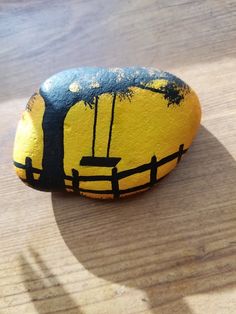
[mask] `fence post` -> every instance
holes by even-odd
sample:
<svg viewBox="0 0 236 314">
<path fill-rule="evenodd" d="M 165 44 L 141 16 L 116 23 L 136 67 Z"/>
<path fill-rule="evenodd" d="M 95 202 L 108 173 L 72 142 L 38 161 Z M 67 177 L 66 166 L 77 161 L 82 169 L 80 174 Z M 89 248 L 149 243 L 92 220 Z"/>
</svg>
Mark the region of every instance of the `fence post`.
<svg viewBox="0 0 236 314">
<path fill-rule="evenodd" d="M 25 164 L 26 176 L 26 180 L 29 184 L 33 185 L 34 183 L 34 179 L 32 165 L 32 159 L 30 157 L 26 157 L 25 160 Z"/>
<path fill-rule="evenodd" d="M 74 192 L 78 192 L 80 191 L 79 186 L 79 173 L 76 169 L 72 169 L 72 184 L 73 190 Z"/>
<path fill-rule="evenodd" d="M 177 162 L 178 163 L 179 163 L 183 154 L 184 150 L 184 144 L 181 144 L 179 147 L 178 155 Z"/>
<path fill-rule="evenodd" d="M 150 186 L 154 185 L 157 181 L 157 159 L 155 155 L 151 158 L 150 167 Z"/>
<path fill-rule="evenodd" d="M 120 195 L 119 190 L 119 183 L 117 173 L 117 169 L 115 166 L 112 170 L 112 178 L 111 182 L 112 186 L 112 190 L 114 197 L 115 198 L 119 198 Z"/>
</svg>

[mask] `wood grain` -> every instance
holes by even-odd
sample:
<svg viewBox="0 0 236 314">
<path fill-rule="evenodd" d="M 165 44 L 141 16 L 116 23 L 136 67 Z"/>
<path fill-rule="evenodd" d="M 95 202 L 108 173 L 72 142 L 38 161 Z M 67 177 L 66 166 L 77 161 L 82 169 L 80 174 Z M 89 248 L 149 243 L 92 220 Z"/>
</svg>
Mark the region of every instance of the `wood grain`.
<svg viewBox="0 0 236 314">
<path fill-rule="evenodd" d="M 111 314 L 115 313 L 202 314 L 236 314 L 236 122 L 235 94 L 236 78 L 236 4 L 234 0 L 208 0 L 204 1 L 172 0 L 163 1 L 153 0 L 110 1 L 106 0 L 53 1 L 33 0 L 22 1 L 2 0 L 0 4 L 0 71 L 1 75 L 0 112 L 0 175 L 0 313 L 86 313 Z M 150 191 L 133 198 L 116 202 L 95 201 L 69 195 L 33 191 L 22 184 L 13 173 L 11 157 L 16 125 L 29 97 L 48 76 L 63 69 L 82 65 L 113 66 L 138 65 L 158 67 L 174 73 L 190 84 L 199 94 L 203 109 L 202 127 L 192 148 L 175 171 Z"/>
</svg>

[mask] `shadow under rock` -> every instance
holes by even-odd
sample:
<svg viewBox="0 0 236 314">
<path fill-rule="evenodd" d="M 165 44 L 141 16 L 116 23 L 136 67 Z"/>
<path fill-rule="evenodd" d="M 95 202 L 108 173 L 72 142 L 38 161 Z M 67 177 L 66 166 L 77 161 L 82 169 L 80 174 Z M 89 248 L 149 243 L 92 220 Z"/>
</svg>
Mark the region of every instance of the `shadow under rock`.
<svg viewBox="0 0 236 314">
<path fill-rule="evenodd" d="M 66 244 L 76 258 L 87 270 L 95 275 L 113 283 L 118 283 L 127 287 L 133 287 L 144 291 L 149 298 L 141 302 L 148 302 L 153 313 L 179 313 L 188 314 L 192 312 L 186 301 L 185 297 L 201 293 L 211 293 L 236 287 L 236 264 L 235 260 L 236 244 L 236 164 L 234 159 L 219 141 L 205 128 L 201 127 L 199 134 L 190 150 L 178 167 L 151 190 L 131 198 L 114 202 L 91 200 L 69 194 L 52 193 L 52 202 L 57 225 Z M 127 304 L 127 314 L 129 309 Z"/>
</svg>

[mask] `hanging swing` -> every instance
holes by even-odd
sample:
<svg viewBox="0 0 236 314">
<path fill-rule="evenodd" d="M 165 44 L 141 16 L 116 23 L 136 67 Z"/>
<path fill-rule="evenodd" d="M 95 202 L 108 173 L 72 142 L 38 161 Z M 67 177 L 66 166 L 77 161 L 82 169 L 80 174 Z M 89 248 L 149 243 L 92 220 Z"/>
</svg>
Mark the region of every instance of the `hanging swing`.
<svg viewBox="0 0 236 314">
<path fill-rule="evenodd" d="M 80 165 L 83 166 L 105 167 L 115 167 L 117 164 L 121 159 L 120 157 L 111 157 L 109 156 L 110 152 L 111 140 L 112 134 L 112 130 L 114 119 L 115 104 L 116 98 L 116 93 L 114 93 L 112 104 L 112 109 L 110 125 L 109 131 L 109 135 L 107 147 L 107 152 L 106 156 L 98 157 L 95 156 L 95 152 L 96 132 L 97 123 L 98 103 L 98 96 L 96 97 L 95 102 L 95 106 L 93 130 L 92 153 L 92 156 L 83 156 L 80 161 Z"/>
</svg>

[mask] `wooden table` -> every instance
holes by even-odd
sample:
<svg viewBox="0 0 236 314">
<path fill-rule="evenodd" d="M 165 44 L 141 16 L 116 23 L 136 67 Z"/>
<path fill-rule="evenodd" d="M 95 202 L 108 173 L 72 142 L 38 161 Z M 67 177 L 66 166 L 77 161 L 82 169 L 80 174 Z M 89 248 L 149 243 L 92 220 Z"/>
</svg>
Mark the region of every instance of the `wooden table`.
<svg viewBox="0 0 236 314">
<path fill-rule="evenodd" d="M 236 313 L 236 92 L 236 2 L 232 0 L 165 0 L 126 0 L 32 1 L 0 0 L 0 71 L 1 75 L 0 100 L 0 174 L 0 314 L 53 313 L 120 314 L 124 313 L 193 314 L 221 314 Z M 174 73 L 190 84 L 199 94 L 203 109 L 203 117 L 200 132 L 191 150 L 176 170 L 150 191 L 136 197 L 116 202 L 95 201 L 70 195 L 43 193 L 29 189 L 17 179 L 13 171 L 11 157 L 16 124 L 29 97 L 46 78 L 62 69 L 85 65 L 115 66 L 138 65 L 158 67 Z"/>
</svg>

